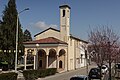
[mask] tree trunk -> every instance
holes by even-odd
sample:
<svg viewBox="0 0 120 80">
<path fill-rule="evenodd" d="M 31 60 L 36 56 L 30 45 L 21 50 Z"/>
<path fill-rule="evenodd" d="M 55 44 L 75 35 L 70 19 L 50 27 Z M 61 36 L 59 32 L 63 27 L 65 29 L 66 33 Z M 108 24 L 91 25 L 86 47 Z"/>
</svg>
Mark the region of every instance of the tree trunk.
<svg viewBox="0 0 120 80">
<path fill-rule="evenodd" d="M 109 59 L 109 80 L 111 80 L 111 63 Z"/>
</svg>

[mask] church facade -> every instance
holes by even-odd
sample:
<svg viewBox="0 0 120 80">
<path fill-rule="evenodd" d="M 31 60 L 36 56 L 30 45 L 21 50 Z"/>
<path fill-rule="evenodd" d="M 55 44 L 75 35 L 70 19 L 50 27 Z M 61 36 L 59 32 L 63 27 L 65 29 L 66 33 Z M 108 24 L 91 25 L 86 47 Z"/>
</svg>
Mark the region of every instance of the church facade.
<svg viewBox="0 0 120 80">
<path fill-rule="evenodd" d="M 88 42 L 80 39 L 71 35 L 70 32 L 70 12 L 71 8 L 67 5 L 61 5 L 63 6 L 59 6 L 60 10 L 60 30 L 55 29 L 53 28 L 49 28 L 35 35 L 35 40 L 27 42 L 24 42 L 25 49 L 24 58 L 24 69 L 26 70 L 28 65 L 27 62 L 27 60 L 28 54 L 32 54 L 34 56 L 33 59 L 33 69 L 38 69 L 53 68 L 57 68 L 58 72 L 66 71 L 71 70 L 73 70 L 86 66 L 85 49 L 85 48 L 81 46 L 86 46 Z"/>
</svg>

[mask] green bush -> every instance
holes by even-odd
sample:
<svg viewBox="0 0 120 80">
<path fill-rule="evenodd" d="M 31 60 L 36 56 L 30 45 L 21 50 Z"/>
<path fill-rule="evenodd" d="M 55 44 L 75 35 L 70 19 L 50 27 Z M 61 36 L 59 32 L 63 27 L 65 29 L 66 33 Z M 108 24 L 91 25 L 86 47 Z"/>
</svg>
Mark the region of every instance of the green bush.
<svg viewBox="0 0 120 80">
<path fill-rule="evenodd" d="M 25 80 L 34 80 L 38 78 L 45 77 L 50 75 L 54 75 L 55 74 L 57 69 L 55 68 L 48 68 L 50 69 L 38 70 L 24 70 L 23 73 Z"/>
<path fill-rule="evenodd" d="M 25 80 L 34 80 L 38 78 L 37 71 L 38 70 L 24 70 L 23 73 Z"/>
<path fill-rule="evenodd" d="M 19 74 L 12 72 L 8 73 L 4 73 L 0 74 L 0 80 L 17 80 L 17 75 Z"/>
</svg>

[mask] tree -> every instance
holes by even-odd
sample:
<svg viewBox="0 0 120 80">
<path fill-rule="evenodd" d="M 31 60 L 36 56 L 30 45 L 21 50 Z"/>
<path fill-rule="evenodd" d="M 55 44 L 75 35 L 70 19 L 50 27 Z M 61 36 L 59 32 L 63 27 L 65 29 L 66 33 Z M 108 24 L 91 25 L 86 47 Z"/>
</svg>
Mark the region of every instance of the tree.
<svg viewBox="0 0 120 80">
<path fill-rule="evenodd" d="M 28 41 L 32 41 L 31 32 L 30 34 L 29 30 L 26 29 L 24 32 L 24 42 Z"/>
<path fill-rule="evenodd" d="M 15 56 L 14 52 L 9 53 L 8 50 L 15 50 L 16 42 L 16 30 L 17 16 L 18 13 L 16 7 L 16 2 L 15 4 L 16 0 L 9 0 L 8 4 L 9 5 L 5 6 L 5 11 L 4 9 L 3 14 L 1 22 L 2 23 L 1 26 L 2 33 L 3 37 L 2 35 L 1 49 L 3 50 L 7 50 L 7 52 L 5 54 L 4 61 L 8 61 L 9 64 L 13 64 L 14 62 Z M 19 39 L 18 44 L 18 49 L 22 49 L 23 51 L 23 43 L 22 45 L 23 41 L 23 34 L 20 23 L 19 21 L 19 27 L 18 25 L 19 30 L 18 28 L 19 33 L 18 38 Z"/>
<path fill-rule="evenodd" d="M 106 62 L 110 63 L 109 64 L 109 77 L 111 80 L 111 64 L 116 57 L 118 50 L 119 45 L 119 41 L 117 40 L 119 40 L 119 36 L 118 35 L 114 33 L 114 31 L 107 26 L 102 26 L 102 29 L 100 26 L 100 28 L 98 27 L 97 29 L 91 30 L 89 34 L 88 33 L 89 37 L 89 41 L 91 44 L 88 48 L 89 51 L 93 51 L 94 49 L 94 53 L 93 55 L 94 61 L 98 64 L 96 65 L 100 66 L 100 70 L 101 70 L 101 66 Z"/>
</svg>

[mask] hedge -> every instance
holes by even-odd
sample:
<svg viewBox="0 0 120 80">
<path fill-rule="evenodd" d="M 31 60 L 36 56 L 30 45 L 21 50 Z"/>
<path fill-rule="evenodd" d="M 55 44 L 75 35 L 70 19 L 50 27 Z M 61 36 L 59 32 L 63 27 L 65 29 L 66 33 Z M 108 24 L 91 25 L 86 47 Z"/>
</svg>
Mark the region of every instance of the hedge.
<svg viewBox="0 0 120 80">
<path fill-rule="evenodd" d="M 0 74 L 0 80 L 17 80 L 17 78 L 18 74 L 14 72 L 10 72 L 8 73 L 4 73 Z"/>
<path fill-rule="evenodd" d="M 47 68 L 49 69 L 36 70 L 25 70 L 23 71 L 23 75 L 25 79 L 26 80 L 34 80 L 38 78 L 45 77 L 50 75 L 54 75 L 57 71 L 57 69 L 55 68 Z"/>
</svg>

